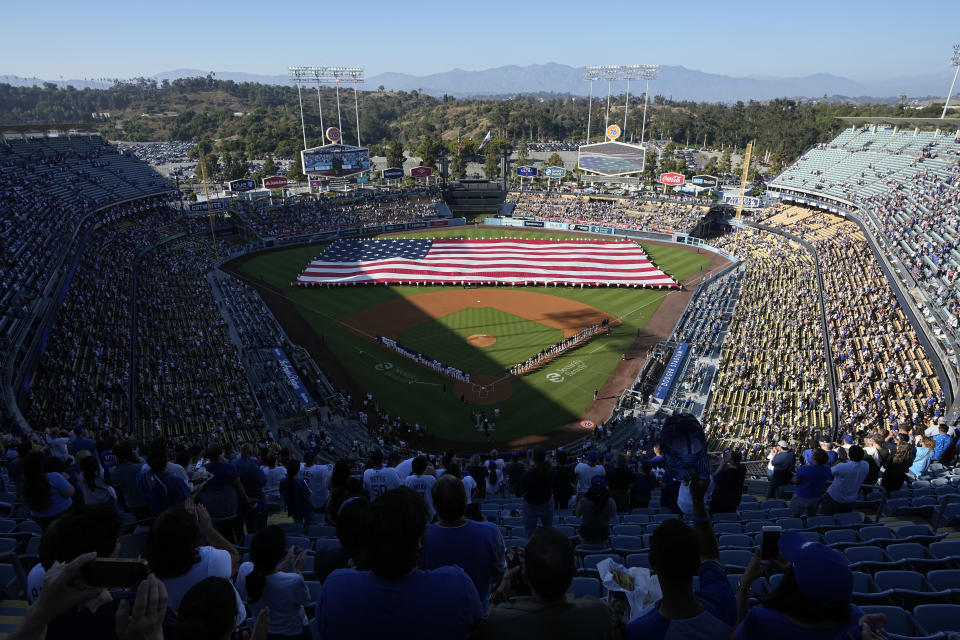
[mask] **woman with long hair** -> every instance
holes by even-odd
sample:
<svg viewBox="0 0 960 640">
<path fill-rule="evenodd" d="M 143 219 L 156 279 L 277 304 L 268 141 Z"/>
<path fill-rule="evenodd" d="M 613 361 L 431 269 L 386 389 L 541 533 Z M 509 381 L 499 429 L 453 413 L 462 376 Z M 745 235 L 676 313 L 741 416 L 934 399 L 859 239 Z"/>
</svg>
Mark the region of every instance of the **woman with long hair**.
<svg viewBox="0 0 960 640">
<path fill-rule="evenodd" d="M 90 505 L 104 503 L 116 506 L 116 491 L 106 483 L 102 474 L 101 466 L 96 456 L 86 455 L 80 460 L 79 465 L 82 475 L 81 488 L 84 504 Z"/>
<path fill-rule="evenodd" d="M 229 580 L 219 577 L 208 577 L 194 584 L 183 597 L 177 616 L 175 640 L 229 640 L 236 637 L 233 633 L 237 626 L 237 618 L 244 616 L 242 603 L 237 602 L 236 591 Z M 268 636 L 267 631 L 269 611 L 260 611 L 252 634 L 239 636 L 251 640 L 267 640 Z"/>
<path fill-rule="evenodd" d="M 152 523 L 142 553 L 143 558 L 147 560 L 153 573 L 164 582 L 168 593 L 168 605 L 171 610 L 177 611 L 186 592 L 197 583 L 210 576 L 230 579 L 235 575 L 239 564 L 239 553 L 215 528 L 204 506 L 189 503 L 185 506 L 173 507 L 162 514 Z M 238 624 L 243 622 L 244 617 L 240 617 Z"/>
<path fill-rule="evenodd" d="M 581 541 L 588 544 L 601 544 L 609 538 L 609 528 L 610 520 L 616 513 L 616 505 L 611 495 L 604 476 L 593 476 L 589 490 L 577 500 L 574 515 L 581 517 L 580 531 L 579 536 Z"/>
<path fill-rule="evenodd" d="M 300 572 L 308 552 L 297 547 L 286 548 L 286 535 L 280 527 L 272 524 L 255 535 L 249 550 L 251 561 L 243 563 L 239 568 L 236 585 L 241 597 L 250 607 L 252 616 L 256 616 L 265 606 L 270 610 L 269 640 L 310 640 L 311 636 L 304 608 L 310 601 L 310 594 Z"/>
<path fill-rule="evenodd" d="M 896 449 L 892 457 L 884 464 L 884 468 L 880 483 L 882 487 L 886 490 L 887 494 L 901 489 L 905 481 L 913 459 L 914 453 L 914 448 L 910 445 L 904 442 L 898 442 Z"/>
<path fill-rule="evenodd" d="M 486 494 L 490 496 L 502 494 L 503 484 L 503 477 L 498 467 L 496 460 L 491 459 L 486 462 L 487 473 L 486 478 Z"/>
<path fill-rule="evenodd" d="M 922 436 L 921 445 L 915 448 L 915 454 L 913 462 L 909 469 L 909 473 L 913 478 L 918 478 L 925 473 L 933 460 L 936 443 L 934 439 L 928 436 Z"/>
<path fill-rule="evenodd" d="M 48 472 L 45 455 L 39 451 L 32 451 L 25 456 L 23 460 L 20 488 L 21 498 L 29 509 L 30 516 L 44 531 L 54 519 L 71 508 L 73 504 L 72 498 L 76 490 L 62 474 Z"/>
</svg>

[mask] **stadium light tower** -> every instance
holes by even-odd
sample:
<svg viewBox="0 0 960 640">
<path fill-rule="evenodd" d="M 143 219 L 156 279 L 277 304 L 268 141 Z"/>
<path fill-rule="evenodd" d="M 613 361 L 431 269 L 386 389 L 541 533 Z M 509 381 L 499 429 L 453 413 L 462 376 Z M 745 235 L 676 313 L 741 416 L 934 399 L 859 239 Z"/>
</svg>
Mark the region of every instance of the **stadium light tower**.
<svg viewBox="0 0 960 640">
<path fill-rule="evenodd" d="M 650 81 L 655 75 L 659 65 L 598 65 L 585 67 L 584 79 L 590 83 L 590 100 L 588 110 L 588 122 L 586 143 L 589 144 L 592 119 L 592 105 L 593 85 L 595 81 L 604 80 L 608 81 L 608 91 L 605 121 L 605 126 L 609 124 L 609 117 L 612 82 L 626 80 L 627 84 L 623 131 L 624 136 L 626 132 L 627 120 L 627 114 L 629 107 L 630 80 L 647 79 L 647 87 Z"/>
<path fill-rule="evenodd" d="M 290 80 L 297 84 L 299 97 L 301 84 L 317 84 L 318 104 L 320 110 L 321 130 L 324 131 L 320 85 L 332 83 L 336 88 L 336 95 L 338 122 L 338 128 L 342 129 L 342 123 L 340 109 L 339 89 L 341 81 L 352 81 L 354 86 L 357 138 L 357 146 L 360 146 L 359 110 L 358 103 L 357 84 L 364 82 L 364 69 L 355 67 L 309 66 L 290 66 L 288 70 Z M 306 144 L 305 127 L 301 100 L 300 110 L 305 150 Z"/>
<path fill-rule="evenodd" d="M 645 81 L 645 98 L 642 125 L 641 137 L 640 144 L 642 145 L 644 141 L 647 106 L 649 102 L 649 84 L 650 80 L 654 79 L 658 76 L 659 65 L 643 65 L 642 76 L 641 76 Z"/>
<path fill-rule="evenodd" d="M 953 52 L 950 64 L 956 68 L 953 80 L 949 91 L 947 95 L 944 108 L 941 117 L 941 119 L 945 118 L 951 97 L 953 93 L 957 78 L 960 73 L 960 44 L 955 44 L 953 47 Z"/>
</svg>

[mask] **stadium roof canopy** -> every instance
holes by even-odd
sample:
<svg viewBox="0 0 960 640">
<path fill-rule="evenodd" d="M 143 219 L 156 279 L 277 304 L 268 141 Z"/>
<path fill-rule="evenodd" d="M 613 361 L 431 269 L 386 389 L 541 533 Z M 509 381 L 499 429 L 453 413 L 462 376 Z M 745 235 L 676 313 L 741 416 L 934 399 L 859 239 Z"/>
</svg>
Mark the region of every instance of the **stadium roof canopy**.
<svg viewBox="0 0 960 640">
<path fill-rule="evenodd" d="M 918 127 L 955 128 L 960 129 L 960 118 L 906 117 L 901 118 L 893 117 L 837 117 L 841 120 L 854 125 L 888 124 L 897 126 Z"/>
<path fill-rule="evenodd" d="M 0 124 L 0 134 L 13 133 L 24 135 L 31 134 L 46 134 L 49 132 L 60 132 L 65 133 L 73 131 L 96 132 L 102 123 L 92 122 L 84 123 L 58 123 L 8 124 Z"/>
</svg>

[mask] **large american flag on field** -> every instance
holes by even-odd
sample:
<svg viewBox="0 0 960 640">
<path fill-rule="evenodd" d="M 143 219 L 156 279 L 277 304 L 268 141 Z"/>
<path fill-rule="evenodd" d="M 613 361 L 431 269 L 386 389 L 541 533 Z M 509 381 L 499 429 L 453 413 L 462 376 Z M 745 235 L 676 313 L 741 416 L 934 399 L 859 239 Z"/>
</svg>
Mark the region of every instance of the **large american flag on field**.
<svg viewBox="0 0 960 640">
<path fill-rule="evenodd" d="M 309 263 L 296 282 L 301 285 L 357 284 L 461 284 L 546 284 L 600 286 L 604 285 L 678 287 L 677 283 L 653 264 L 638 244 L 629 241 L 514 239 L 453 239 L 449 238 L 419 239 L 388 238 L 375 240 L 341 240 L 330 246 L 320 257 Z"/>
</svg>

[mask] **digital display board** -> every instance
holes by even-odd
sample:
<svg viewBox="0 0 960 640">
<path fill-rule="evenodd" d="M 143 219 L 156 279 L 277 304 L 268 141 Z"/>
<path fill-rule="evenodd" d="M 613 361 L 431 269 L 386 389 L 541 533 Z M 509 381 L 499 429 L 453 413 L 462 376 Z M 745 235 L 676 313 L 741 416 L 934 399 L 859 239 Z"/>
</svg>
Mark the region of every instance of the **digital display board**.
<svg viewBox="0 0 960 640">
<path fill-rule="evenodd" d="M 309 176 L 341 177 L 369 170 L 370 166 L 370 156 L 368 148 L 355 147 L 338 144 L 332 144 L 301 151 L 302 158 L 303 172 Z"/>
<path fill-rule="evenodd" d="M 617 142 L 605 142 L 596 144 L 583 145 L 579 146 L 578 161 L 579 168 L 589 172 L 607 176 L 614 176 L 625 175 L 644 172 L 645 147 Z"/>
</svg>

